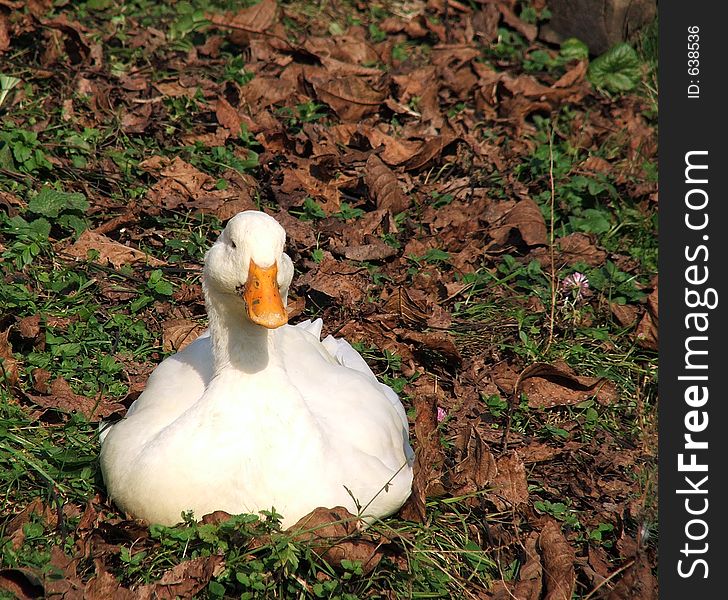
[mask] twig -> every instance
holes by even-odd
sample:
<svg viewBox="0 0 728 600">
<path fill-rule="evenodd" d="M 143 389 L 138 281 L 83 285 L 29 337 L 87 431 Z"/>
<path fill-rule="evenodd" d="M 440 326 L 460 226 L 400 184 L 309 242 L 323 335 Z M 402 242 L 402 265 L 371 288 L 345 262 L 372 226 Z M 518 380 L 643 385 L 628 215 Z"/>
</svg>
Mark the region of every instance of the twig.
<svg viewBox="0 0 728 600">
<path fill-rule="evenodd" d="M 597 591 L 615 577 L 619 574 L 633 565 L 637 561 L 634 558 L 615 571 L 607 577 L 594 588 L 583 600 L 588 600 L 595 595 Z"/>
<path fill-rule="evenodd" d="M 549 243 L 550 265 L 551 293 L 551 306 L 549 320 L 549 334 L 546 346 L 544 350 L 544 355 L 548 350 L 553 342 L 554 331 L 556 300 L 556 281 L 555 258 L 554 224 L 555 216 L 555 189 L 553 167 L 554 167 L 553 148 L 553 141 L 554 131 L 552 123 L 549 139 L 549 168 L 550 190 L 550 220 Z"/>
</svg>

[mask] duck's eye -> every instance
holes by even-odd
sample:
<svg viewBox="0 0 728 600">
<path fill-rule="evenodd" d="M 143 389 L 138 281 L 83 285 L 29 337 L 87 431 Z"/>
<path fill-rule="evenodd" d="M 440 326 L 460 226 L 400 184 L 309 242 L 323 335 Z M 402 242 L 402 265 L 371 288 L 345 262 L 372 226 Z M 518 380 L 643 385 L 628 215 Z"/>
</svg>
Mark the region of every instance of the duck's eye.
<svg viewBox="0 0 728 600">
<path fill-rule="evenodd" d="M 235 242 L 231 240 L 231 242 L 230 242 L 233 249 L 236 249 L 237 247 L 237 246 Z"/>
</svg>

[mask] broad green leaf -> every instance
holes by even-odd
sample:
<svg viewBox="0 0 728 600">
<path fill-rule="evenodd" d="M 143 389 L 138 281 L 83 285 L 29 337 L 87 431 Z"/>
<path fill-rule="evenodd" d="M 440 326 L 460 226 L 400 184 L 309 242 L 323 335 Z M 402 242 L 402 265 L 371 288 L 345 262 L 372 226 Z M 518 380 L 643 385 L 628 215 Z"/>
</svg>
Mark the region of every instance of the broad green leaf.
<svg viewBox="0 0 728 600">
<path fill-rule="evenodd" d="M 579 39 L 571 37 L 565 40 L 561 45 L 560 52 L 561 56 L 568 60 L 577 59 L 588 59 L 589 55 L 589 51 L 587 45 Z"/>
<path fill-rule="evenodd" d="M 615 46 L 592 62 L 589 67 L 588 78 L 596 87 L 605 89 L 612 92 L 622 92 L 631 90 L 638 84 L 641 78 L 641 66 L 639 58 L 635 50 L 629 45 L 624 42 Z"/>
<path fill-rule="evenodd" d="M 89 208 L 89 204 L 84 194 L 76 192 L 72 193 L 63 192 L 55 190 L 49 187 L 44 187 L 28 204 L 28 210 L 34 213 L 47 217 L 54 218 L 63 212 L 72 211 L 77 211 L 84 212 Z"/>
</svg>

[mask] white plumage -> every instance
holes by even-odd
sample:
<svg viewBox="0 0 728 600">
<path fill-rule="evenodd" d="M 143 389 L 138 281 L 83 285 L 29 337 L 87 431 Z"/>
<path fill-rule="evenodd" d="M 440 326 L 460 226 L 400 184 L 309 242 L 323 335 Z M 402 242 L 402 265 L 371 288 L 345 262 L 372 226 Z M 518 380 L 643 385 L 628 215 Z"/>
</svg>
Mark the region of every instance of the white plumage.
<svg viewBox="0 0 728 600">
<path fill-rule="evenodd" d="M 209 330 L 184 350 L 164 360 L 150 376 L 145 391 L 130 408 L 125 418 L 102 433 L 101 467 L 109 495 L 121 509 L 150 522 L 173 524 L 181 521 L 182 511 L 192 510 L 196 519 L 216 510 L 237 513 L 274 509 L 282 515 L 285 528 L 317 507 L 341 505 L 369 520 L 394 513 L 405 501 L 411 490 L 413 454 L 409 445 L 407 418 L 396 392 L 378 381 L 361 356 L 346 341 L 329 337 L 320 342 L 322 320 L 277 326 L 275 309 L 268 310 L 269 302 L 285 303 L 293 272 L 292 262 L 283 251 L 285 232 L 272 217 L 253 210 L 236 215 L 206 255 L 203 282 L 209 319 Z M 264 293 L 266 272 L 273 280 L 273 296 L 253 296 Z"/>
</svg>

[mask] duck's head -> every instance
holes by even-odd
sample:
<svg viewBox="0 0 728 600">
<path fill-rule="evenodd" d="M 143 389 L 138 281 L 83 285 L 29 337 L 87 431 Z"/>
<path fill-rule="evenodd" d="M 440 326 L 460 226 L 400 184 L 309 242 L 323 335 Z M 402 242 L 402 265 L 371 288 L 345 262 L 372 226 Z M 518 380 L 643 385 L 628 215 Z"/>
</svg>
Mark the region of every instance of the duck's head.
<svg viewBox="0 0 728 600">
<path fill-rule="evenodd" d="M 244 211 L 231 218 L 219 238 L 206 254 L 204 268 L 204 283 L 208 296 L 230 298 L 234 297 L 244 302 L 244 312 L 252 323 L 271 329 L 287 324 L 286 300 L 293 273 L 292 261 L 283 251 L 286 238 L 285 231 L 273 217 L 258 211 Z"/>
</svg>

